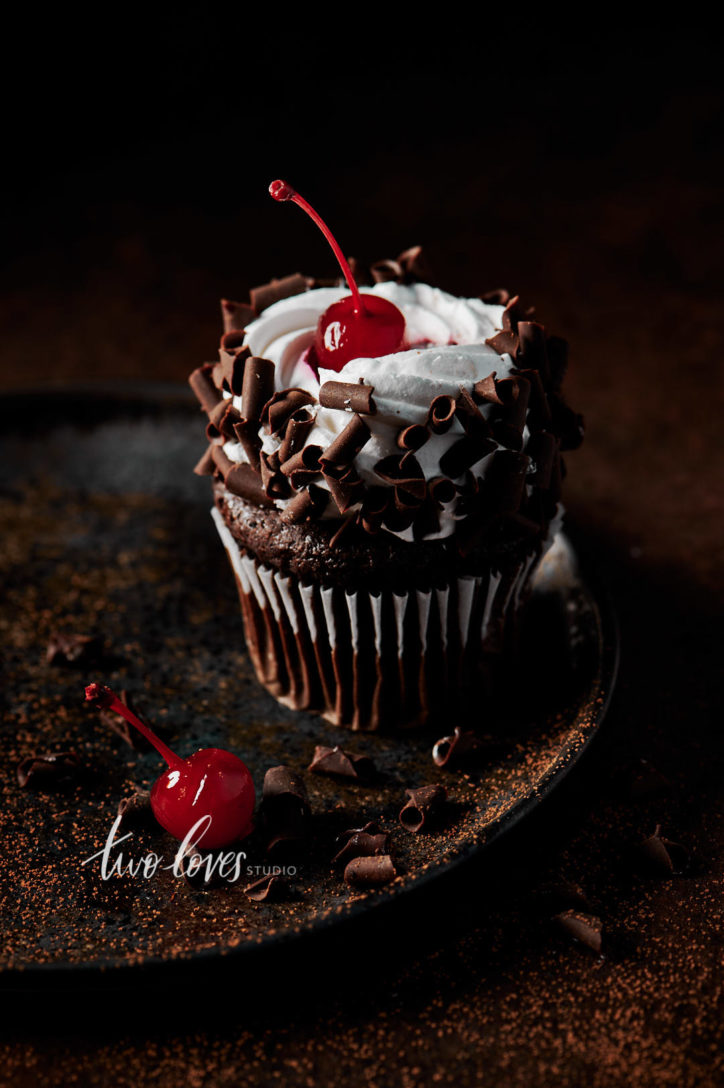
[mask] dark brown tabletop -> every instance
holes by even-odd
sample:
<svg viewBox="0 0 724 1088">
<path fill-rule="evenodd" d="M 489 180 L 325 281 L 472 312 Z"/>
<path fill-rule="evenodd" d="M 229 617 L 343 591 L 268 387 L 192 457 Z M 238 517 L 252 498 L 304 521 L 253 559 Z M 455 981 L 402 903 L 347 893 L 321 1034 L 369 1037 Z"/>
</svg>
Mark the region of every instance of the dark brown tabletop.
<svg viewBox="0 0 724 1088">
<path fill-rule="evenodd" d="M 705 29 L 683 41 L 604 41 L 574 62 L 551 28 L 536 21 L 483 69 L 488 50 L 466 45 L 454 65 L 452 42 L 438 43 L 446 58 L 437 75 L 392 58 L 375 73 L 354 69 L 346 98 L 329 80 L 321 98 L 342 94 L 326 111 L 318 94 L 295 92 L 307 77 L 287 44 L 270 87 L 260 62 L 232 80 L 219 31 L 204 25 L 200 44 L 182 15 L 168 46 L 190 71 L 172 94 L 173 58 L 164 55 L 151 85 L 152 50 L 140 49 L 142 81 L 125 106 L 107 71 L 99 88 L 110 113 L 99 137 L 101 106 L 86 99 L 103 63 L 92 58 L 83 96 L 77 71 L 49 111 L 48 156 L 43 172 L 26 122 L 16 120 L 18 153 L 3 212 L 7 241 L 0 307 L 0 362 L 3 390 L 99 379 L 179 381 L 216 350 L 220 299 L 292 270 L 333 275 L 331 257 L 300 212 L 275 205 L 264 194 L 271 177 L 287 174 L 328 218 L 346 251 L 372 260 L 422 242 L 442 287 L 470 295 L 507 285 L 572 346 L 566 398 L 587 418 L 586 443 L 569 457 L 564 499 L 577 546 L 596 564 L 615 601 L 621 629 L 622 671 L 607 723 L 580 767 L 540 810 L 420 903 L 305 956 L 279 959 L 233 979 L 176 976 L 165 990 L 83 995 L 15 995 L 8 999 L 0 1046 L 0 1084 L 303 1085 L 705 1085 L 721 1083 L 724 968 L 724 762 L 721 667 L 724 356 L 722 226 L 721 94 Z M 576 940 L 553 916 L 578 903 L 601 921 L 602 955 Z M 657 829 L 687 854 L 674 874 L 648 863 L 639 846 Z"/>
</svg>

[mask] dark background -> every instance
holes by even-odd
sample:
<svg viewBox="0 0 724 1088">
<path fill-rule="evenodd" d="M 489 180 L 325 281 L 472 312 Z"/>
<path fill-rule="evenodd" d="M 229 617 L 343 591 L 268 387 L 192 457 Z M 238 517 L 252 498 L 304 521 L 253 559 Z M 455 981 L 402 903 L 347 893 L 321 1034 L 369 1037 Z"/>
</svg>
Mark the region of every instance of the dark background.
<svg viewBox="0 0 724 1088">
<path fill-rule="evenodd" d="M 32 1062 L 50 1076 L 102 1084 L 104 1062 L 117 1061 L 116 1083 L 157 1070 L 160 1083 L 220 1084 L 283 1075 L 287 1083 L 475 1083 L 485 1074 L 490 1084 L 714 1084 L 722 1074 L 721 1037 L 724 829 L 721 705 L 723 324 L 721 40 L 698 12 L 679 11 L 681 26 L 635 25 L 630 13 L 588 9 L 575 21 L 484 10 L 406 13 L 409 25 L 398 30 L 378 7 L 326 14 L 319 10 L 231 18 L 227 13 L 99 11 L 96 18 L 34 13 L 5 40 L 1 378 L 4 389 L 94 378 L 179 380 L 216 350 L 220 296 L 238 297 L 273 274 L 335 272 L 330 252 L 299 210 L 275 205 L 265 193 L 272 177 L 287 177 L 327 218 L 346 252 L 370 260 L 422 242 L 444 288 L 472 294 L 503 284 L 520 293 L 549 328 L 571 340 L 568 400 L 587 417 L 587 443 L 569 459 L 566 503 L 582 547 L 599 561 L 622 620 L 623 665 L 618 693 L 602 743 L 551 812 L 533 820 L 437 907 L 436 924 L 409 918 L 409 940 L 391 964 L 327 973 L 318 1022 L 302 1001 L 252 1008 L 188 1027 L 170 1017 L 147 1032 L 121 1017 L 114 1028 L 29 1030 L 3 1050 L 5 1069 L 18 1076 Z M 608 950 L 604 961 L 552 937 L 537 906 L 541 887 L 562 876 L 583 886 L 603 920 Z M 696 859 L 684 877 L 655 881 L 629 865 L 632 848 L 659 824 Z M 653 765 L 660 785 L 640 796 L 630 784 Z"/>
</svg>

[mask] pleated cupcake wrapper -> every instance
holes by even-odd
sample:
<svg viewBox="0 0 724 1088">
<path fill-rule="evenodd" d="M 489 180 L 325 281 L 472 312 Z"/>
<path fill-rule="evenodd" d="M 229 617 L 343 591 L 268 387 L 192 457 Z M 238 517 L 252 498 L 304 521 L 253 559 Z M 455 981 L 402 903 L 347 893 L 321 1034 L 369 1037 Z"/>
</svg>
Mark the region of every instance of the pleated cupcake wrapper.
<svg viewBox="0 0 724 1088">
<path fill-rule="evenodd" d="M 211 512 L 236 576 L 248 650 L 260 682 L 283 704 L 299 710 L 316 710 L 333 724 L 363 730 L 416 725 L 442 709 L 448 711 L 470 686 L 480 682 L 482 664 L 501 653 L 512 623 L 521 606 L 540 557 L 539 551 L 528 556 L 513 569 L 457 578 L 441 588 L 349 593 L 342 588 L 308 584 L 264 565 L 240 548 L 218 510 Z"/>
</svg>

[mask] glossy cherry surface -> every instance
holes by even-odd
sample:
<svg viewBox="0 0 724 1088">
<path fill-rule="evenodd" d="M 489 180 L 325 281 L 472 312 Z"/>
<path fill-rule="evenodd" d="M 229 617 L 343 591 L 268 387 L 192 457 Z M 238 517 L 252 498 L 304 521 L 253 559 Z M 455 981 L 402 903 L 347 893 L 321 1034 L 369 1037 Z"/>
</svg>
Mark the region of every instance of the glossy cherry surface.
<svg viewBox="0 0 724 1088">
<path fill-rule="evenodd" d="M 330 230 L 315 210 L 286 182 L 278 180 L 271 183 L 269 190 L 271 196 L 279 202 L 292 201 L 302 208 L 319 227 L 333 250 L 352 294 L 335 302 L 320 316 L 315 335 L 311 360 L 316 366 L 338 372 L 352 359 L 385 355 L 401 350 L 405 332 L 405 320 L 400 310 L 388 300 L 380 296 L 360 293 L 348 263 Z"/>
<path fill-rule="evenodd" d="M 160 825 L 181 841 L 200 820 L 205 820 L 192 838 L 195 845 L 208 849 L 229 845 L 249 833 L 255 802 L 255 792 L 251 774 L 241 759 L 226 750 L 215 748 L 201 749 L 186 759 L 181 759 L 158 738 L 109 688 L 92 683 L 86 689 L 86 700 L 99 708 L 110 710 L 122 716 L 145 736 L 167 762 L 168 768 L 153 785 L 150 798 L 152 810 Z"/>
</svg>

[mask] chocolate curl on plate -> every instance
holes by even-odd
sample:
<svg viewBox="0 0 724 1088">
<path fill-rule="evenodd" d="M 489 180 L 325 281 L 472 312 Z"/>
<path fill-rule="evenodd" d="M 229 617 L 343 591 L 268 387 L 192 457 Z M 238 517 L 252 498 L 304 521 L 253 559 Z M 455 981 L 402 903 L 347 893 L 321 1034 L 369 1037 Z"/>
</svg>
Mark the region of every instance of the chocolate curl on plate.
<svg viewBox="0 0 724 1088">
<path fill-rule="evenodd" d="M 212 377 L 213 364 L 206 363 L 192 372 L 188 379 L 189 384 L 205 413 L 210 414 L 219 402 L 223 399 L 221 393 L 214 383 Z"/>
<path fill-rule="evenodd" d="M 114 711 L 107 708 L 100 710 L 99 717 L 102 723 L 117 735 L 130 747 L 136 751 L 149 751 L 152 747 L 149 741 L 123 717 Z M 145 720 L 139 713 L 131 700 L 127 691 L 122 689 L 119 696 L 119 701 L 130 710 L 146 724 Z"/>
<path fill-rule="evenodd" d="M 441 434 L 448 431 L 455 417 L 456 403 L 453 397 L 448 395 L 443 394 L 435 397 L 431 402 L 426 422 L 427 427 L 435 434 Z"/>
<path fill-rule="evenodd" d="M 121 826 L 154 825 L 154 818 L 150 803 L 150 792 L 146 790 L 135 790 L 133 794 L 121 799 L 118 804 L 117 815 L 121 817 Z"/>
<path fill-rule="evenodd" d="M 443 737 L 435 743 L 432 752 L 433 762 L 439 767 L 451 766 L 472 759 L 480 753 L 481 747 L 478 737 L 473 731 L 463 731 L 456 726 L 452 735 Z"/>
<path fill-rule="evenodd" d="M 689 860 L 689 853 L 684 846 L 661 835 L 661 826 L 657 824 L 653 835 L 642 842 L 639 847 L 639 857 L 644 867 L 652 874 L 664 877 L 680 874 L 686 870 Z"/>
<path fill-rule="evenodd" d="M 337 838 L 336 843 L 338 850 L 332 860 L 332 865 L 345 864 L 354 857 L 382 855 L 388 854 L 389 833 L 381 831 L 376 821 L 370 821 L 361 828 L 348 829 Z"/>
<path fill-rule="evenodd" d="M 233 330 L 244 330 L 249 323 L 254 320 L 257 315 L 251 305 L 230 300 L 222 299 L 221 304 L 222 317 L 225 331 L 229 332 Z"/>
<path fill-rule="evenodd" d="M 246 362 L 243 378 L 241 408 L 244 419 L 248 421 L 259 421 L 262 417 L 262 411 L 274 392 L 275 364 L 269 360 L 254 356 L 250 356 Z"/>
<path fill-rule="evenodd" d="M 601 953 L 602 947 L 603 929 L 601 919 L 594 915 L 577 910 L 571 909 L 557 914 L 553 920 L 557 927 L 569 937 L 576 941 L 581 943 L 597 954 Z"/>
<path fill-rule="evenodd" d="M 496 443 L 491 439 L 478 440 L 465 436 L 448 449 L 442 456 L 440 460 L 440 469 L 444 475 L 453 478 L 459 477 L 468 469 L 496 449 Z"/>
<path fill-rule="evenodd" d="M 304 447 L 308 435 L 314 425 L 314 416 L 305 406 L 296 410 L 290 417 L 287 422 L 279 452 L 280 463 L 282 464 Z"/>
<path fill-rule="evenodd" d="M 311 480 L 321 472 L 320 457 L 323 451 L 321 447 L 316 445 L 306 445 L 288 460 L 280 464 L 280 472 L 290 480 L 292 487 L 296 490 L 311 482 Z"/>
<path fill-rule="evenodd" d="M 256 472 L 260 471 L 260 454 L 262 443 L 258 431 L 258 424 L 253 421 L 242 420 L 233 424 L 234 435 L 244 451 L 249 463 Z"/>
<path fill-rule="evenodd" d="M 268 454 L 263 452 L 260 455 L 260 472 L 262 487 L 266 495 L 270 498 L 287 498 L 293 493 L 289 481 L 280 471 L 278 452 Z"/>
<path fill-rule="evenodd" d="M 248 899 L 254 902 L 276 901 L 284 897 L 287 887 L 287 882 L 284 877 L 278 874 L 270 874 L 261 877 L 244 888 L 244 893 Z"/>
<path fill-rule="evenodd" d="M 359 856 L 349 861 L 344 870 L 343 878 L 346 883 L 353 887 L 377 887 L 385 885 L 391 882 L 398 876 L 392 859 L 388 854 L 379 856 Z"/>
<path fill-rule="evenodd" d="M 344 514 L 354 505 L 359 502 L 364 492 L 363 482 L 353 465 L 347 467 L 330 465 L 324 473 L 324 477 L 332 497 L 340 513 Z"/>
<path fill-rule="evenodd" d="M 404 451 L 417 451 L 427 442 L 430 436 L 426 427 L 420 424 L 412 424 L 400 430 L 397 435 L 396 440 L 397 446 Z"/>
<path fill-rule="evenodd" d="M 295 524 L 316 518 L 322 513 L 328 503 L 328 495 L 324 490 L 312 484 L 304 490 L 298 492 L 288 503 L 280 513 L 281 519 L 286 523 Z"/>
<path fill-rule="evenodd" d="M 196 475 L 203 476 L 210 476 L 214 474 L 215 464 L 212 454 L 212 448 L 208 445 L 202 456 L 194 467 L 193 471 Z"/>
<path fill-rule="evenodd" d="M 560 435 L 561 445 L 561 451 L 567 451 L 577 449 L 581 444 L 584 434 L 584 423 L 582 415 L 576 413 L 568 406 L 560 395 L 555 392 L 548 395 L 548 400 L 552 415 L 552 428 L 554 432 Z"/>
<path fill-rule="evenodd" d="M 335 409 L 363 415 L 370 415 L 376 413 L 376 406 L 372 396 L 374 387 L 361 383 L 348 383 L 328 381 L 321 386 L 319 394 L 319 402 L 323 407 Z"/>
<path fill-rule="evenodd" d="M 544 327 L 540 323 L 529 321 L 518 321 L 517 330 L 519 341 L 519 348 L 516 361 L 521 368 L 531 368 L 539 371 L 544 382 L 550 378 Z"/>
<path fill-rule="evenodd" d="M 473 392 L 475 398 L 479 401 L 502 405 L 503 403 L 499 396 L 496 385 L 495 378 L 497 372 L 494 371 L 485 378 L 480 380 L 474 385 Z"/>
<path fill-rule="evenodd" d="M 348 466 L 369 440 L 371 436 L 371 430 L 360 415 L 355 415 L 334 440 L 322 453 L 320 460 L 325 470 L 331 465 Z"/>
<path fill-rule="evenodd" d="M 250 293 L 252 307 L 257 315 L 277 301 L 300 294 L 309 289 L 312 281 L 298 273 L 279 279 L 272 279 L 269 283 L 253 288 Z"/>
<path fill-rule="evenodd" d="M 471 393 L 462 387 L 455 403 L 455 413 L 466 435 L 470 438 L 476 440 L 484 440 L 490 436 L 490 425 L 480 411 Z"/>
<path fill-rule="evenodd" d="M 530 384 L 525 378 L 514 376 L 496 382 L 496 390 L 503 407 L 501 412 L 496 412 L 491 424 L 493 434 L 497 441 L 519 451 L 522 446 L 522 434 L 525 423 L 527 407 L 530 390 Z"/>
<path fill-rule="evenodd" d="M 509 329 L 505 329 L 498 332 L 492 337 L 485 340 L 485 344 L 490 347 L 499 355 L 509 354 L 515 361 L 519 345 L 519 339 L 515 332 Z"/>
<path fill-rule="evenodd" d="M 260 811 L 267 834 L 267 853 L 284 845 L 299 844 L 307 837 L 311 813 L 305 785 L 301 776 L 284 764 L 268 769 L 264 778 Z"/>
<path fill-rule="evenodd" d="M 314 397 L 305 390 L 294 388 L 288 388 L 275 393 L 264 406 L 261 417 L 262 422 L 270 434 L 279 434 L 293 415 L 305 406 L 314 403 Z"/>
<path fill-rule="evenodd" d="M 367 780 L 373 776 L 375 770 L 373 762 L 370 757 L 345 751 L 339 746 L 330 747 L 318 745 L 315 749 L 314 756 L 308 770 L 317 773 L 334 775 L 358 781 Z"/>
<path fill-rule="evenodd" d="M 483 484 L 482 499 L 483 507 L 489 515 L 516 513 L 520 506 L 523 496 L 527 470 L 530 464 L 530 458 L 526 455 L 507 450 L 498 450 L 492 459 Z"/>
<path fill-rule="evenodd" d="M 81 761 L 75 752 L 69 751 L 65 752 L 42 754 L 35 754 L 25 758 L 17 767 L 17 778 L 20 788 L 35 788 L 43 790 L 63 785 L 79 777 L 82 769 Z"/>
<path fill-rule="evenodd" d="M 102 654 L 103 645 L 101 639 L 96 635 L 86 635 L 56 631 L 52 631 L 47 645 L 45 659 L 47 664 L 66 666 L 84 666 L 96 662 Z"/>
<path fill-rule="evenodd" d="M 402 826 L 412 833 L 417 833 L 428 826 L 436 820 L 447 800 L 447 792 L 444 786 L 437 784 L 404 791 L 409 799 L 399 814 L 399 820 Z"/>
<path fill-rule="evenodd" d="M 526 444 L 525 452 L 531 459 L 532 463 L 531 467 L 535 466 L 535 471 L 527 476 L 527 482 L 546 491 L 550 486 L 552 469 L 558 446 L 557 438 L 545 431 L 538 431 L 531 435 Z"/>
</svg>

